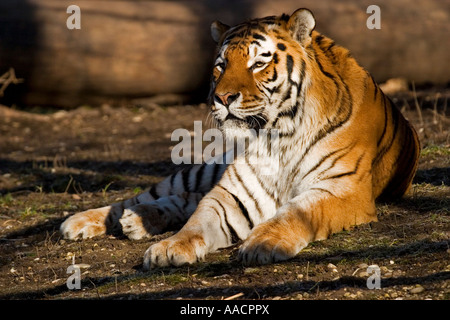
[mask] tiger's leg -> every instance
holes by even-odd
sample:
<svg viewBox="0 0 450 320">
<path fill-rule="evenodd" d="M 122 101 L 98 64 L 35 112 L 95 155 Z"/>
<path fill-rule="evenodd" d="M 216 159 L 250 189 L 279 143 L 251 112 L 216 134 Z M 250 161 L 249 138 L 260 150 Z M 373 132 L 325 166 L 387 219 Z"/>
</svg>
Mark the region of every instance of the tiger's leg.
<svg viewBox="0 0 450 320">
<path fill-rule="evenodd" d="M 186 193 L 179 195 L 174 195 L 160 198 L 151 202 L 138 204 L 128 209 L 125 209 L 123 214 L 119 221 L 122 227 L 122 231 L 129 239 L 136 240 L 153 236 L 153 235 L 162 233 L 167 230 L 184 224 L 196 209 L 204 194 L 200 193 Z"/>
<path fill-rule="evenodd" d="M 179 266 L 187 263 L 191 264 L 203 259 L 207 253 L 212 252 L 220 248 L 228 247 L 239 240 L 247 237 L 253 226 L 253 218 L 249 214 L 238 198 L 227 190 L 220 186 L 215 186 L 200 202 L 196 210 L 181 230 L 173 236 L 151 246 L 146 252 L 144 256 L 144 268 L 161 267 L 172 265 Z"/>
<path fill-rule="evenodd" d="M 73 240 L 78 239 L 86 239 L 120 230 L 119 220 L 122 216 L 124 209 L 131 207 L 141 202 L 145 202 L 154 201 L 154 198 L 147 192 L 146 192 L 133 198 L 104 207 L 92 209 L 77 213 L 67 218 L 60 226 L 60 231 L 64 237 L 64 238 Z"/>
<path fill-rule="evenodd" d="M 347 229 L 354 225 L 377 220 L 375 204 L 370 195 L 362 190 L 357 194 L 351 194 L 344 197 L 338 197 L 324 189 L 315 189 L 302 194 L 294 198 L 280 208 L 275 216 L 267 221 L 260 224 L 254 228 L 239 250 L 239 259 L 245 264 L 262 264 L 289 259 L 298 253 L 312 241 L 325 239 L 332 233 Z"/>
<path fill-rule="evenodd" d="M 115 230 L 119 230 L 123 227 L 120 222 L 125 210 L 142 203 L 149 203 L 161 198 L 168 197 L 172 195 L 181 195 L 186 192 L 191 193 L 204 193 L 209 191 L 213 185 L 223 172 L 219 165 L 196 165 L 179 171 L 168 177 L 148 190 L 133 198 L 107 206 L 78 213 L 70 217 L 61 225 L 60 230 L 64 237 L 68 239 L 90 238 L 104 234 Z M 129 221 L 125 222 L 131 219 L 124 219 L 124 223 L 129 228 Z M 172 215 L 170 210 L 167 215 Z M 130 234 L 136 233 L 130 230 Z"/>
</svg>

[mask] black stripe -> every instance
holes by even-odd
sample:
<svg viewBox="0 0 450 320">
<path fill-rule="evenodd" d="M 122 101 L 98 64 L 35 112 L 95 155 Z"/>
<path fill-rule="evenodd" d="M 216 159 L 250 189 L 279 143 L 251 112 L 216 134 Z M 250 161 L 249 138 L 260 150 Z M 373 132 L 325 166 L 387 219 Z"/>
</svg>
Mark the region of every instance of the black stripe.
<svg viewBox="0 0 450 320">
<path fill-rule="evenodd" d="M 269 79 L 268 78 L 268 82 L 272 82 L 276 81 L 278 76 L 277 74 L 276 67 L 274 67 L 273 77 Z"/>
<path fill-rule="evenodd" d="M 340 174 L 328 177 L 323 180 L 336 179 L 341 178 L 341 177 L 353 175 L 357 173 L 360 163 L 365 154 L 364 152 L 358 159 L 356 163 L 355 167 L 353 171 L 347 172 Z"/>
<path fill-rule="evenodd" d="M 285 51 L 286 50 L 286 46 L 284 44 L 280 43 L 278 43 L 277 46 L 277 48 L 281 50 L 281 51 Z"/>
<path fill-rule="evenodd" d="M 236 230 L 235 230 L 229 222 L 228 219 L 226 210 L 219 200 L 215 198 L 210 198 L 216 201 L 223 211 L 224 217 L 225 222 L 230 233 L 231 238 L 231 242 L 234 243 L 238 242 L 240 238 L 237 234 Z"/>
<path fill-rule="evenodd" d="M 252 229 L 253 229 L 254 225 L 252 220 L 251 220 L 247 209 L 244 204 L 240 201 L 240 199 L 224 187 L 221 185 L 217 185 L 231 195 L 237 204 L 244 217 L 245 217 L 249 224 L 249 228 Z"/>
<path fill-rule="evenodd" d="M 320 46 L 323 39 L 324 38 L 323 35 L 319 35 L 315 38 L 315 42 Z"/>
<path fill-rule="evenodd" d="M 372 161 L 372 165 L 376 165 L 384 156 L 391 148 L 395 140 L 398 130 L 399 118 L 400 114 L 396 107 L 392 104 L 390 100 L 388 100 L 390 104 L 394 125 L 392 136 L 388 144 L 383 146 L 376 156 Z"/>
<path fill-rule="evenodd" d="M 286 65 L 288 74 L 288 78 L 289 80 L 291 79 L 291 75 L 293 70 L 294 61 L 292 56 L 288 54 L 286 57 Z"/>
<path fill-rule="evenodd" d="M 301 64 L 300 77 L 300 81 L 298 85 L 298 95 L 300 95 L 302 86 L 306 73 L 306 61 L 302 59 Z M 291 82 L 294 83 L 296 82 Z"/>
<path fill-rule="evenodd" d="M 279 60 L 278 58 L 278 54 L 276 53 L 274 53 L 273 58 L 273 62 L 276 64 L 278 64 Z"/>
<path fill-rule="evenodd" d="M 225 236 L 230 237 L 230 236 L 225 230 L 222 224 L 222 220 L 219 212 L 216 207 L 211 206 L 207 206 L 210 208 L 216 213 L 219 218 L 220 223 L 220 227 L 222 231 L 225 235 Z"/>
<path fill-rule="evenodd" d="M 261 56 L 266 57 L 272 56 L 271 55 L 271 53 L 269 52 L 264 52 L 266 53 L 262 53 Z"/>
<path fill-rule="evenodd" d="M 331 152 L 321 158 L 318 163 L 307 172 L 302 178 L 303 179 L 311 173 L 316 170 L 329 158 L 335 154 L 343 150 L 349 148 L 347 147 L 343 147 L 345 148 L 338 149 Z"/>
<path fill-rule="evenodd" d="M 282 110 L 284 111 L 279 112 L 275 120 L 272 125 L 273 126 L 275 126 L 282 117 L 286 117 L 291 119 L 292 121 L 297 115 L 299 107 L 298 105 L 298 101 L 296 101 L 296 104 L 291 108 L 287 110 Z M 285 101 L 284 99 L 283 101 Z"/>
<path fill-rule="evenodd" d="M 184 190 L 187 192 L 190 192 L 189 183 L 189 179 L 191 171 L 191 169 L 194 167 L 192 166 L 188 168 L 185 168 L 182 172 L 182 177 Z"/>
<path fill-rule="evenodd" d="M 379 147 L 385 135 L 387 127 L 387 120 L 388 116 L 387 111 L 386 98 L 382 92 L 383 99 L 384 111 L 384 124 L 383 131 L 380 137 L 377 142 L 377 147 Z"/>
<path fill-rule="evenodd" d="M 179 172 L 177 172 L 173 174 L 170 179 L 170 184 L 169 195 L 172 195 L 173 193 L 174 186 L 173 188 L 173 186 L 176 175 L 178 175 Z"/>
<path fill-rule="evenodd" d="M 272 87 L 274 88 L 269 88 L 261 84 L 262 87 L 269 92 L 270 97 L 271 96 L 275 93 L 279 93 L 280 89 L 282 86 L 284 82 L 283 81 L 280 85 L 276 86 Z"/>
<path fill-rule="evenodd" d="M 260 34 L 256 33 L 254 33 L 252 34 L 253 38 L 264 41 L 266 41 L 266 38 Z"/>
<path fill-rule="evenodd" d="M 378 93 L 380 90 L 373 77 L 370 74 L 370 77 L 373 83 L 374 89 L 374 102 L 375 100 L 376 102 Z"/>
<path fill-rule="evenodd" d="M 279 205 L 279 202 L 277 198 L 276 200 L 274 194 L 267 189 L 265 183 L 262 182 L 254 167 L 249 161 L 248 157 L 245 157 L 245 160 L 247 164 L 256 178 L 258 182 L 258 183 L 265 192 L 267 195 L 269 197 L 275 202 Z M 270 139 L 269 140 L 270 142 Z"/>
<path fill-rule="evenodd" d="M 337 162 L 338 161 L 350 153 L 353 148 L 355 144 L 353 144 L 349 150 L 345 153 L 335 158 L 328 168 L 320 172 L 319 175 L 321 175 L 321 176 L 334 167 Z"/>
<path fill-rule="evenodd" d="M 206 165 L 207 164 L 203 164 L 198 170 L 196 174 L 195 189 L 195 190 L 193 191 L 198 192 L 200 191 L 200 187 L 202 180 L 203 175 Z"/>
<path fill-rule="evenodd" d="M 336 87 L 338 87 L 337 81 L 336 80 L 334 76 L 328 72 L 324 70 L 323 66 L 322 65 L 318 59 L 317 60 L 317 56 L 316 59 L 319 69 L 325 76 L 329 78 L 335 83 Z"/>
<path fill-rule="evenodd" d="M 252 199 L 255 204 L 256 209 L 260 215 L 261 216 L 262 211 L 259 205 L 259 204 L 252 194 L 251 195 L 250 191 L 238 173 L 235 166 L 232 166 L 233 172 L 235 176 L 247 194 L 250 199 Z"/>
<path fill-rule="evenodd" d="M 151 187 L 149 191 L 150 194 L 154 199 L 155 200 L 159 199 L 160 197 L 157 192 L 156 189 L 156 185 L 155 185 Z"/>
</svg>

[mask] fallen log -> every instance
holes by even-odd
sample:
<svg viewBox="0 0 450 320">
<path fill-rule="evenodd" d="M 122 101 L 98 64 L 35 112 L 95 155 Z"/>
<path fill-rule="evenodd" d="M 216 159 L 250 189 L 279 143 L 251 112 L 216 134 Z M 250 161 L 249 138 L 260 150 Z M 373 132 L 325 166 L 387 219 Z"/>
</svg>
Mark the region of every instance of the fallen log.
<svg viewBox="0 0 450 320">
<path fill-rule="evenodd" d="M 219 20 L 232 25 L 249 18 L 293 12 L 300 4 L 294 0 L 263 0 L 131 1 L 93 0 L 89 1 L 45 0 L 1 0 L 0 5 L 0 75 L 14 67 L 17 77 L 24 79 L 23 84 L 11 85 L 6 89 L 4 98 L 0 102 L 30 105 L 51 105 L 65 107 L 74 107 L 84 104 L 96 104 L 116 99 L 145 97 L 169 93 L 194 95 L 200 100 L 205 100 L 215 46 L 210 37 L 210 25 L 213 20 Z M 409 81 L 444 83 L 450 81 L 450 65 L 448 61 L 450 25 L 449 26 L 450 0 L 378 0 L 377 4 L 381 11 L 381 29 L 368 29 L 366 23 L 369 15 L 366 11 L 372 0 L 353 1 L 303 0 L 300 5 L 309 8 L 315 13 L 317 29 L 348 48 L 361 64 L 372 73 L 377 81 L 384 81 L 393 77 L 402 77 Z M 70 15 L 66 9 L 75 3 L 81 10 L 81 29 L 68 29 L 66 23 Z"/>
</svg>

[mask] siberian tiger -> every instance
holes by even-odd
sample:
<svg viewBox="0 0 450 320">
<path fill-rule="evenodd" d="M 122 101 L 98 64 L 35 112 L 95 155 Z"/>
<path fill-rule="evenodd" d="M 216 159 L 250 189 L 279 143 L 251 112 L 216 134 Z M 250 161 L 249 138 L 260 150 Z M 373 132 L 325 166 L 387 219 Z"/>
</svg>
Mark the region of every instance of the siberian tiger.
<svg viewBox="0 0 450 320">
<path fill-rule="evenodd" d="M 237 155 L 231 164 L 205 163 L 180 170 L 134 198 L 102 208 L 85 211 L 69 217 L 61 226 L 61 232 L 67 239 L 88 238 L 103 234 L 111 229 L 119 228 L 131 239 L 139 239 L 160 233 L 181 222 L 185 224 L 176 234 L 149 247 L 144 256 L 144 268 L 191 264 L 203 259 L 206 254 L 242 241 L 237 258 L 245 264 L 261 264 L 288 259 L 295 256 L 312 241 L 324 239 L 331 234 L 356 225 L 377 220 L 375 199 L 394 199 L 402 196 L 409 188 L 416 170 L 420 147 L 416 132 L 391 101 L 380 89 L 366 70 L 359 65 L 347 50 L 316 31 L 314 15 L 307 9 L 299 9 L 292 14 L 250 20 L 233 28 L 216 21 L 211 26 L 212 37 L 218 44 L 209 99 L 211 111 L 220 128 L 228 138 L 243 136 L 250 130 L 265 130 L 278 133 L 278 153 L 269 148 L 253 148 L 268 143 L 258 135 L 249 143 L 245 152 Z M 249 154 L 265 161 L 263 167 L 249 161 Z M 266 167 L 274 166 L 272 174 L 261 173 Z"/>
</svg>

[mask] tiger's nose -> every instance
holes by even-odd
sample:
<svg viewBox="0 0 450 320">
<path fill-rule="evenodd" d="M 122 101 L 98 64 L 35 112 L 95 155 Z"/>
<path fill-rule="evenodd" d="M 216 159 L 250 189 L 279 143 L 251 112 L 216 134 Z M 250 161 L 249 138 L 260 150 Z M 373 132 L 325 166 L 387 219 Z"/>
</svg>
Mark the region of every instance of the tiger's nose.
<svg viewBox="0 0 450 320">
<path fill-rule="evenodd" d="M 221 103 L 225 106 L 227 107 L 232 103 L 237 100 L 240 95 L 240 93 L 233 94 L 229 92 L 226 93 L 222 95 L 220 94 L 215 94 L 215 100 Z"/>
</svg>

